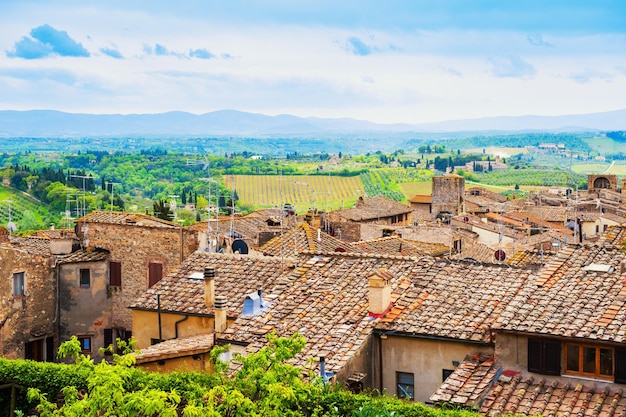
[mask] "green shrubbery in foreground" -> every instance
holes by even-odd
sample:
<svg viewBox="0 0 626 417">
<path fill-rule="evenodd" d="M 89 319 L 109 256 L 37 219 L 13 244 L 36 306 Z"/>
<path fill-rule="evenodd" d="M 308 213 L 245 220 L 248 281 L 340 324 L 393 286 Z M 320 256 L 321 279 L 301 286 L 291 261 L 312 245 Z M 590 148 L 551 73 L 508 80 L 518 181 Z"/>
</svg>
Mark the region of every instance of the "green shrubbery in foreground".
<svg viewBox="0 0 626 417">
<path fill-rule="evenodd" d="M 16 405 L 16 415 L 63 416 L 186 416 L 355 416 L 362 417 L 385 416 L 421 416 L 436 417 L 475 416 L 471 412 L 456 410 L 444 411 L 386 396 L 373 396 L 365 394 L 353 394 L 336 385 L 326 384 L 315 378 L 308 382 L 302 376 L 302 370 L 285 363 L 304 348 L 305 342 L 303 337 L 296 335 L 289 338 L 270 337 L 269 346 L 254 354 L 235 358 L 242 364 L 234 375 L 228 377 L 228 365 L 218 359 L 225 348 L 216 348 L 211 356 L 216 370 L 213 374 L 191 372 L 166 374 L 150 373 L 134 367 L 134 354 L 114 355 L 112 364 L 104 362 L 95 365 L 90 358 L 77 354 L 81 348 L 75 338 L 60 347 L 61 356 L 76 356 L 76 364 L 60 364 L 0 359 L 0 385 L 15 383 L 21 386 Z M 10 407 L 10 388 L 0 391 L 0 409 L 6 416 Z"/>
</svg>

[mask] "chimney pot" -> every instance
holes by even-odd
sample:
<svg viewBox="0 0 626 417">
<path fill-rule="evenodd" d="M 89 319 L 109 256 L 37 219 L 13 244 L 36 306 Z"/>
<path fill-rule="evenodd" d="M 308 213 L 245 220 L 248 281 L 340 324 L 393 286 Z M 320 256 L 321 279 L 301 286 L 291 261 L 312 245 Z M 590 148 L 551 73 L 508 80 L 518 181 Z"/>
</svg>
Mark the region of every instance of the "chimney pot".
<svg viewBox="0 0 626 417">
<path fill-rule="evenodd" d="M 215 276 L 215 272 L 214 268 L 210 267 L 206 267 L 204 270 L 204 287 L 205 305 L 210 308 L 214 306 L 215 302 L 215 282 L 214 278 Z"/>
<path fill-rule="evenodd" d="M 369 275 L 369 312 L 373 315 L 381 315 L 385 313 L 391 304 L 391 291 L 390 280 L 392 276 L 386 269 L 382 268 L 377 271 Z"/>
<path fill-rule="evenodd" d="M 227 300 L 225 296 L 215 296 L 215 310 L 214 319 L 215 329 L 215 333 L 222 333 L 226 330 L 227 326 L 227 315 L 226 306 Z"/>
</svg>

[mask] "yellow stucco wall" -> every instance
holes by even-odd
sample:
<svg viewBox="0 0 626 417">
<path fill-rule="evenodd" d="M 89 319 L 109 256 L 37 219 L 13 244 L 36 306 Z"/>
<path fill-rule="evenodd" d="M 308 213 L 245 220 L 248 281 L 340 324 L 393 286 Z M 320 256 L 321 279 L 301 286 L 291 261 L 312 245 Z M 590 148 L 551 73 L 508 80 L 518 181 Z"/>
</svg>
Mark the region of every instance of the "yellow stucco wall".
<svg viewBox="0 0 626 417">
<path fill-rule="evenodd" d="M 150 362 L 139 364 L 138 366 L 143 369 L 152 372 L 167 373 L 176 371 L 183 372 L 196 372 L 211 373 L 213 372 L 213 368 L 210 362 L 210 353 L 203 353 L 205 354 L 194 355 L 196 359 L 192 356 L 186 356 L 184 357 L 167 359 L 163 361 L 164 363 L 160 364 L 157 362 Z"/>
<path fill-rule="evenodd" d="M 429 398 L 441 384 L 443 370 L 454 370 L 453 361 L 462 361 L 466 356 L 478 352 L 493 353 L 493 347 L 489 345 L 483 345 L 441 340 L 388 336 L 380 339 L 382 351 L 382 387 L 389 395 L 397 395 L 396 384 L 396 372 L 414 373 L 414 383 L 415 401 L 422 402 L 427 402 Z M 373 385 L 377 385 L 376 380 Z"/>
<path fill-rule="evenodd" d="M 158 314 L 154 311 L 132 310 L 132 325 L 133 337 L 137 340 L 139 349 L 147 347 L 151 345 L 151 339 L 159 339 L 158 318 Z M 214 332 L 214 319 L 211 317 L 188 316 L 188 318 L 178 324 L 178 338 L 203 334 L 209 334 Z M 161 314 L 161 324 L 162 340 L 168 340 L 176 337 L 176 322 L 184 318 L 184 314 L 162 313 Z"/>
</svg>

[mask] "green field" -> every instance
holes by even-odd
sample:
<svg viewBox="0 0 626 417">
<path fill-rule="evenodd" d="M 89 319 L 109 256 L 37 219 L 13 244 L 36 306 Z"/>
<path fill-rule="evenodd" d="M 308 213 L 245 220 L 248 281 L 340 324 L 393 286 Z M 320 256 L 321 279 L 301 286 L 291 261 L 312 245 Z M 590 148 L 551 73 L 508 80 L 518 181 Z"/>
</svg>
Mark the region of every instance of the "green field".
<svg viewBox="0 0 626 417">
<path fill-rule="evenodd" d="M 227 187 L 236 189 L 240 204 L 257 208 L 280 206 L 285 203 L 291 203 L 295 208 L 296 212 L 301 213 L 313 207 L 319 210 L 326 210 L 353 206 L 358 197 L 364 195 L 364 186 L 359 176 L 350 177 L 328 176 L 309 176 L 305 175 L 287 176 L 247 175 L 224 176 Z"/>
<path fill-rule="evenodd" d="M 40 224 L 47 226 L 44 222 L 47 222 L 48 208 L 33 198 L 26 194 L 0 185 L 0 225 L 7 227 L 10 218 L 12 222 L 16 224 L 19 231 L 33 226 L 34 223 Z M 24 216 L 28 217 L 27 224 L 22 224 Z"/>
</svg>

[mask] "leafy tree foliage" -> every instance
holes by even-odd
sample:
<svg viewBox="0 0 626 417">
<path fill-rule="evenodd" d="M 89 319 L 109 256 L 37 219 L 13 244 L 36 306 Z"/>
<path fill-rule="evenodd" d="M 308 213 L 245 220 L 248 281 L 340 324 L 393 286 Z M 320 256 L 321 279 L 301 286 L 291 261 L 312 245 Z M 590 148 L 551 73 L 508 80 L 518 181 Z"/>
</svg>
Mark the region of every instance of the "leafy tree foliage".
<svg viewBox="0 0 626 417">
<path fill-rule="evenodd" d="M 58 353 L 66 360 L 74 357 L 75 364 L 42 363 L 23 360 L 10 361 L 0 357 L 0 384 L 11 381 L 27 388 L 27 396 L 18 397 L 19 414 L 32 413 L 45 417 L 60 416 L 136 416 L 140 417 L 157 416 L 185 417 L 206 416 L 293 416 L 330 417 L 349 416 L 368 417 L 372 416 L 439 417 L 476 417 L 476 414 L 463 411 L 443 411 L 390 397 L 351 393 L 334 384 L 326 384 L 304 369 L 290 365 L 289 360 L 302 351 L 306 340 L 296 334 L 288 338 L 270 336 L 266 347 L 245 357 L 234 355 L 240 369 L 230 376 L 228 364 L 219 359 L 228 350 L 228 346 L 217 347 L 210 353 L 215 373 L 209 374 L 193 372 L 164 374 L 150 373 L 134 367 L 133 343 L 122 346 L 124 354 L 114 354 L 112 364 L 105 361 L 98 364 L 80 353 L 80 344 L 75 337 L 61 346 Z M 6 406 L 9 399 L 0 394 L 0 407 Z"/>
<path fill-rule="evenodd" d="M 169 204 L 163 199 L 153 202 L 153 212 L 155 217 L 165 220 L 172 221 L 174 218 L 174 214 L 171 209 Z"/>
</svg>

